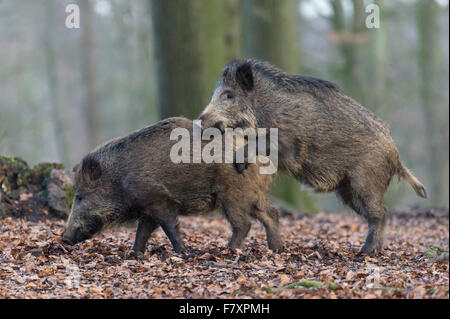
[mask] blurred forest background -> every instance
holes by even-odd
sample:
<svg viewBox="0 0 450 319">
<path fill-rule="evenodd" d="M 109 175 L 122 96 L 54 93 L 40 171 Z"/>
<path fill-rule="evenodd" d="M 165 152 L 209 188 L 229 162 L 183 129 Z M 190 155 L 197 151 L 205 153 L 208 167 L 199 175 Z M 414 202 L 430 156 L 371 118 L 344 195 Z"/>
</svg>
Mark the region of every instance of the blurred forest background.
<svg viewBox="0 0 450 319">
<path fill-rule="evenodd" d="M 428 188 L 429 200 L 420 200 L 408 186 L 394 180 L 384 200 L 389 207 L 424 206 L 449 206 L 449 0 L 374 0 L 133 0 L 61 0 L 29 1 L 0 0 L 0 154 L 20 156 L 30 164 L 47 161 L 61 162 L 71 169 L 84 154 L 103 141 L 151 124 L 165 117 L 182 115 L 194 119 L 209 101 L 217 78 L 227 61 L 235 58 L 252 57 L 267 60 L 287 71 L 315 76 L 335 82 L 349 95 L 385 120 L 389 125 L 404 162 Z M 274 186 L 273 194 L 298 210 L 313 212 L 320 210 L 340 211 L 344 208 L 332 194 L 316 195 L 286 176 L 280 176 Z M 80 6 L 81 29 L 66 29 L 66 5 L 76 3 Z M 374 2 L 380 9 L 380 28 L 366 28 L 366 6 Z"/>
</svg>

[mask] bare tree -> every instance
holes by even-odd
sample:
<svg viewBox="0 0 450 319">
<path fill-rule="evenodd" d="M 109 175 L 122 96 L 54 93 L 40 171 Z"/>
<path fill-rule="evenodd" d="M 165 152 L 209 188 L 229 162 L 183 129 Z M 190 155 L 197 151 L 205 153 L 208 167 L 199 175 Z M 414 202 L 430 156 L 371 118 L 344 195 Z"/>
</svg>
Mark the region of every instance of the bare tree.
<svg viewBox="0 0 450 319">
<path fill-rule="evenodd" d="M 439 94 L 443 90 L 439 76 L 440 61 L 439 56 L 441 49 L 439 45 L 440 28 L 439 23 L 439 6 L 435 0 L 418 1 L 416 18 L 419 37 L 419 41 L 418 64 L 421 76 L 420 96 L 425 117 L 427 140 L 427 157 L 431 180 L 431 192 L 430 190 L 431 202 L 435 205 L 443 205 L 446 179 L 448 172 L 446 174 L 446 165 L 448 168 L 448 116 L 444 112 L 445 107 Z"/>
<path fill-rule="evenodd" d="M 210 92 L 207 91 L 205 59 L 205 46 L 203 34 L 203 0 L 182 1 L 172 0 L 150 0 L 150 8 L 153 28 L 154 50 L 156 60 L 160 117 L 165 118 L 171 116 L 184 116 L 192 119 L 197 117 L 206 104 Z"/>
<path fill-rule="evenodd" d="M 97 95 L 95 64 L 95 41 L 93 23 L 94 20 L 92 2 L 88 0 L 79 0 L 80 8 L 81 46 L 81 71 L 82 85 L 84 94 L 83 111 L 86 129 L 87 146 L 90 150 L 100 142 L 98 131 L 99 131 L 99 105 Z"/>
<path fill-rule="evenodd" d="M 237 59 L 241 54 L 241 46 L 240 39 L 241 33 L 239 16 L 240 0 L 224 0 L 225 4 L 225 22 L 226 26 L 225 33 L 225 45 L 226 60 L 228 61 L 233 59 Z"/>
<path fill-rule="evenodd" d="M 352 97 L 365 104 L 366 101 L 363 82 L 365 77 L 362 60 L 363 59 L 364 49 L 363 45 L 367 42 L 367 30 L 365 27 L 365 9 L 364 2 L 360 0 L 352 0 L 353 12 L 351 19 L 346 18 L 342 2 L 341 0 L 331 0 L 331 6 L 333 10 L 330 20 L 333 30 L 333 39 L 337 46 L 342 59 L 342 63 L 338 69 L 336 74 L 344 90 Z"/>
<path fill-rule="evenodd" d="M 59 81 L 57 71 L 57 59 L 53 39 L 54 35 L 53 30 L 54 30 L 55 4 L 53 0 L 45 1 L 45 11 L 46 21 L 44 25 L 44 30 L 43 41 L 45 52 L 45 67 L 47 75 L 47 82 L 49 103 L 50 105 L 57 153 L 60 161 L 66 164 L 69 163 L 69 157 L 65 134 L 65 128 L 62 120 L 61 111 L 62 113 L 59 94 Z"/>
<path fill-rule="evenodd" d="M 275 0 L 245 0 L 241 2 L 242 8 L 242 14 L 243 42 L 242 44 L 244 56 L 268 61 L 288 72 L 295 73 L 299 73 L 299 51 L 297 47 L 298 39 L 296 33 L 296 24 L 298 16 L 298 1 L 288 0 L 279 1 Z M 272 190 L 274 195 L 300 210 L 315 212 L 317 209 L 312 199 L 306 190 L 300 190 L 298 181 L 280 172 Z"/>
<path fill-rule="evenodd" d="M 289 0 L 278 1 L 276 0 L 246 0 L 241 2 L 242 10 L 242 27 L 243 47 L 243 56 L 266 60 L 289 72 L 297 72 L 299 63 L 298 58 L 297 39 L 295 34 L 296 24 L 297 1 Z"/>
</svg>

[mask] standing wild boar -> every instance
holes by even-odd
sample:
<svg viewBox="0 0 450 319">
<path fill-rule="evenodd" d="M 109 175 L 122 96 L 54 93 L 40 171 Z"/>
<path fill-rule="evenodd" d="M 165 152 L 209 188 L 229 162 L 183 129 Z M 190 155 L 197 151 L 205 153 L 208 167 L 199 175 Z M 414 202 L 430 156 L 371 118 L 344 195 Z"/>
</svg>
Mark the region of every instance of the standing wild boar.
<svg viewBox="0 0 450 319">
<path fill-rule="evenodd" d="M 230 223 L 233 231 L 229 244 L 230 248 L 240 248 L 251 226 L 250 216 L 257 218 L 265 226 L 269 248 L 275 251 L 281 251 L 282 245 L 278 228 L 278 212 L 268 204 L 265 196 L 272 178 L 268 175 L 260 175 L 256 167 L 242 175 L 238 174 L 232 164 L 180 163 L 176 164 L 171 161 L 170 152 L 175 141 L 170 140 L 171 131 L 177 128 L 185 128 L 189 130 L 192 144 L 192 121 L 184 118 L 169 118 L 124 137 L 111 140 L 100 146 L 84 157 L 75 175 L 75 195 L 71 212 L 62 239 L 65 243 L 72 244 L 88 239 L 105 228 L 138 219 L 138 226 L 133 250 L 138 253 L 144 252 L 148 238 L 157 227 L 161 226 L 171 242 L 176 252 L 183 252 L 185 248 L 178 231 L 177 214 L 207 213 L 217 208 L 221 209 Z"/>
<path fill-rule="evenodd" d="M 342 200 L 354 210 L 368 220 L 369 230 L 362 251 L 366 253 L 378 253 L 382 250 L 386 210 L 383 204 L 383 197 L 393 176 L 396 175 L 408 182 L 419 196 L 426 198 L 426 192 L 424 187 L 401 162 L 398 151 L 390 135 L 389 129 L 379 118 L 342 92 L 338 86 L 328 81 L 306 76 L 288 74 L 266 62 L 251 59 L 242 61 L 233 61 L 227 64 L 219 78 L 210 103 L 201 114 L 202 127 L 231 128 L 278 128 L 278 160 L 280 169 L 289 173 L 301 182 L 313 187 L 317 192 L 328 192 L 335 191 Z M 237 170 L 242 171 L 247 165 L 236 163 Z"/>
</svg>

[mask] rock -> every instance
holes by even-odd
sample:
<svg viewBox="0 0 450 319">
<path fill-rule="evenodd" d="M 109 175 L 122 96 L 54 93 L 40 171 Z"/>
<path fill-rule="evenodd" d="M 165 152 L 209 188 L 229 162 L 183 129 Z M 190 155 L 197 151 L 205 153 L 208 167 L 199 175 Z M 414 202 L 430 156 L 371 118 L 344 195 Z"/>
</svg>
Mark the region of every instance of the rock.
<svg viewBox="0 0 450 319">
<path fill-rule="evenodd" d="M 73 188 L 74 175 L 72 171 L 61 169 L 52 169 L 49 176 L 46 182 L 46 198 L 48 205 L 53 213 L 58 217 L 66 219 L 69 216 L 74 193 Z"/>
<path fill-rule="evenodd" d="M 28 192 L 37 193 L 43 189 L 43 183 L 46 178 L 48 178 L 52 169 L 64 169 L 63 165 L 58 163 L 39 163 L 31 169 L 25 161 L 18 157 L 6 156 L 0 156 L 0 186 L 6 194 L 13 199 L 18 199 L 23 192 Z"/>
<path fill-rule="evenodd" d="M 64 169 L 63 165 L 59 163 L 53 163 L 43 162 L 45 163 L 40 163 L 34 166 L 30 171 L 25 177 L 28 184 L 35 185 L 42 185 L 42 184 L 46 178 L 49 178 L 51 171 L 55 169 Z"/>
<path fill-rule="evenodd" d="M 73 173 L 64 169 L 63 165 L 59 163 L 40 163 L 31 168 L 25 161 L 18 157 L 6 156 L 0 156 L 0 216 L 8 215 L 22 216 L 25 211 L 27 216 L 31 214 L 42 215 L 36 212 L 35 208 L 39 206 L 41 211 L 45 211 L 44 217 L 49 212 L 56 217 L 65 218 L 69 215 L 73 196 Z M 29 210 L 25 209 L 26 206 Z"/>
<path fill-rule="evenodd" d="M 18 157 L 6 156 L 0 156 L 0 183 L 3 190 L 8 193 L 19 188 L 23 183 L 23 177 L 30 169 L 27 163 Z"/>
</svg>

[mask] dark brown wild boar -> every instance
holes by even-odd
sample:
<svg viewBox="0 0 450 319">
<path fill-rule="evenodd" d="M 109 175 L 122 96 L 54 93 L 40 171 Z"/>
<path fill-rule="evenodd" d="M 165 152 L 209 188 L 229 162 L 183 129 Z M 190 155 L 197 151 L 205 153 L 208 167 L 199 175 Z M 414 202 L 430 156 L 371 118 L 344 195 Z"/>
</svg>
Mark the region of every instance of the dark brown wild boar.
<svg viewBox="0 0 450 319">
<path fill-rule="evenodd" d="M 72 209 L 62 239 L 65 243 L 74 244 L 89 238 L 103 229 L 129 221 L 138 220 L 138 226 L 133 250 L 138 253 L 144 252 L 149 236 L 160 225 L 171 242 L 176 253 L 186 250 L 179 234 L 177 218 L 178 214 L 208 213 L 217 208 L 221 209 L 232 226 L 232 235 L 228 247 L 237 248 L 241 246 L 251 226 L 250 216 L 257 218 L 265 226 L 269 248 L 278 252 L 283 248 L 278 229 L 278 212 L 268 204 L 265 196 L 271 181 L 270 175 L 260 175 L 256 166 L 242 175 L 238 174 L 232 164 L 217 164 L 173 163 L 170 158 L 171 147 L 177 142 L 170 140 L 171 131 L 177 128 L 187 128 L 191 134 L 190 138 L 192 143 L 192 121 L 182 118 L 169 118 L 124 137 L 114 139 L 98 147 L 84 157 L 75 175 L 75 196 Z"/>
<path fill-rule="evenodd" d="M 390 135 L 390 130 L 383 121 L 352 99 L 344 94 L 338 86 L 330 82 L 312 77 L 289 74 L 265 62 L 250 59 L 242 61 L 233 61 L 226 65 L 218 81 L 210 103 L 201 114 L 202 127 L 232 128 L 278 128 L 278 157 L 279 169 L 288 172 L 299 181 L 312 187 L 318 192 L 328 192 L 335 191 L 344 202 L 368 220 L 369 230 L 362 251 L 366 253 L 377 253 L 382 250 L 386 211 L 383 202 L 383 197 L 393 176 L 396 175 L 410 184 L 419 196 L 426 198 L 425 188 L 402 163 L 397 149 Z M 237 163 L 236 167 L 240 172 L 246 167 L 245 163 Z M 266 150 L 258 150 L 264 154 Z"/>
</svg>

